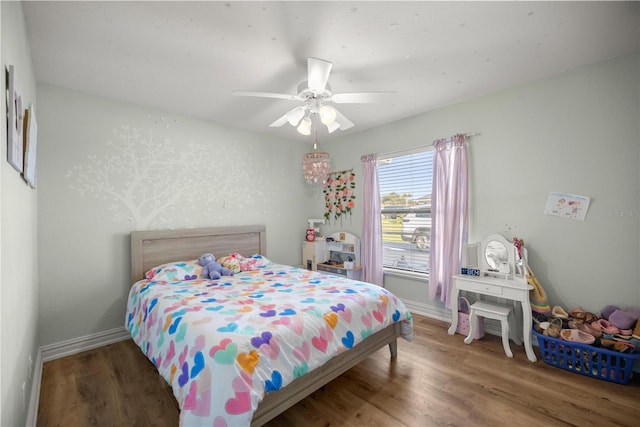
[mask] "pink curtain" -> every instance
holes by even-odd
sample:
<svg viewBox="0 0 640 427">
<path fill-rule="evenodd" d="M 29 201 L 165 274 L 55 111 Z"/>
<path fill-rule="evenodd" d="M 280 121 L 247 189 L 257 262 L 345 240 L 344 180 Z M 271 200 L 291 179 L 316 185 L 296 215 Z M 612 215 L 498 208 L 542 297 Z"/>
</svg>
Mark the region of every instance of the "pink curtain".
<svg viewBox="0 0 640 427">
<path fill-rule="evenodd" d="M 363 269 L 362 279 L 363 281 L 383 286 L 382 239 L 381 214 L 379 188 L 377 165 L 377 156 L 373 154 L 361 156 L 363 172 L 363 224 L 361 254 L 361 258 Z"/>
<path fill-rule="evenodd" d="M 441 300 L 447 308 L 451 308 L 450 296 L 452 280 L 451 276 L 458 273 L 460 269 L 462 245 L 467 242 L 468 208 L 468 162 L 466 136 L 461 134 L 453 136 L 450 140 L 442 139 L 434 142 L 435 150 L 433 169 L 431 250 L 429 280 L 429 296 L 433 301 L 439 293 Z"/>
</svg>

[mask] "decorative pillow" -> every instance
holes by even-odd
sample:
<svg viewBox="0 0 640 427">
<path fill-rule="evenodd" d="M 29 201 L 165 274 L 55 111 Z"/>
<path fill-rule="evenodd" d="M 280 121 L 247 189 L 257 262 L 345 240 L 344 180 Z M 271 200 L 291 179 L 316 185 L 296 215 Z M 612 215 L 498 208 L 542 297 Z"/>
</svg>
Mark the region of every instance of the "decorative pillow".
<svg viewBox="0 0 640 427">
<path fill-rule="evenodd" d="M 217 260 L 223 267 L 231 270 L 237 273 L 243 271 L 241 267 L 241 262 L 244 258 L 242 255 L 235 253 L 229 255 Z"/>
<path fill-rule="evenodd" d="M 251 266 L 253 271 L 254 270 L 260 268 L 271 266 L 273 263 L 271 260 L 261 255 L 257 254 L 256 254 L 248 258 L 247 257 L 247 261 Z"/>
<path fill-rule="evenodd" d="M 219 263 L 224 267 L 232 270 L 237 273 L 239 272 L 257 270 L 257 269 L 271 265 L 273 262 L 260 255 L 254 255 L 250 257 L 246 257 L 238 253 L 233 253 L 218 260 Z"/>
<path fill-rule="evenodd" d="M 145 274 L 146 279 L 156 281 L 168 281 L 166 282 L 176 281 L 193 280 L 198 279 L 201 275 L 203 267 L 198 262 L 198 260 L 186 261 L 174 262 L 163 264 L 148 271 Z"/>
</svg>

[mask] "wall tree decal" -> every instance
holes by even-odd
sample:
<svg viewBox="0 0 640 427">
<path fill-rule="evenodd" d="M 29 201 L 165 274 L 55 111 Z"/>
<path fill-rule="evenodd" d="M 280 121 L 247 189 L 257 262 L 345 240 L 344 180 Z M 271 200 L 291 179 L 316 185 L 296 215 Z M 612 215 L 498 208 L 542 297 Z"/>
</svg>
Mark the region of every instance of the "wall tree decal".
<svg viewBox="0 0 640 427">
<path fill-rule="evenodd" d="M 251 171 L 257 169 L 244 160 L 232 155 L 225 150 L 216 149 L 212 144 L 183 143 L 177 144 L 166 138 L 158 141 L 154 138 L 150 129 L 122 126 L 113 130 L 113 137 L 105 144 L 111 152 L 100 156 L 93 154 L 88 156 L 89 164 L 73 166 L 65 175 L 74 182 L 70 186 L 84 196 L 91 196 L 104 201 L 116 221 L 133 223 L 137 229 L 149 229 L 165 227 L 176 224 L 176 216 L 183 220 L 191 215 L 196 217 L 215 212 L 217 220 L 225 214 L 224 209 L 231 204 L 237 210 L 256 197 L 246 185 L 231 191 L 223 191 L 234 187 L 233 183 L 239 180 L 252 181 Z M 232 216 L 228 210 L 225 215 Z"/>
</svg>

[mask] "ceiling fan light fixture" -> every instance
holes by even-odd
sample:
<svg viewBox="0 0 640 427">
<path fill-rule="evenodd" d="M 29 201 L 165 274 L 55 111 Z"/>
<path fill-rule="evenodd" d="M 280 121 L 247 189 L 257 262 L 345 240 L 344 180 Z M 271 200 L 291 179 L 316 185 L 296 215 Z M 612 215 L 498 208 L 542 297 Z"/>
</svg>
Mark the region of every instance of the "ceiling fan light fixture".
<svg viewBox="0 0 640 427">
<path fill-rule="evenodd" d="M 305 118 L 301 120 L 300 124 L 297 126 L 297 130 L 299 134 L 306 135 L 310 135 L 311 133 L 311 127 L 312 123 L 310 119 L 311 118 L 306 117 Z"/>
<path fill-rule="evenodd" d="M 337 114 L 336 109 L 329 105 L 323 105 L 319 108 L 318 112 L 321 122 L 327 126 L 331 124 L 335 121 Z"/>
<path fill-rule="evenodd" d="M 340 124 L 336 121 L 333 121 L 333 122 L 326 125 L 329 133 L 333 133 L 336 130 L 340 128 Z"/>
<path fill-rule="evenodd" d="M 355 125 L 337 109 L 333 104 L 360 103 L 367 103 L 376 102 L 382 93 L 398 93 L 394 91 L 378 92 L 334 93 L 328 82 L 333 64 L 328 61 L 311 57 L 307 57 L 307 80 L 300 83 L 296 95 L 266 92 L 244 91 L 234 91 L 233 95 L 281 99 L 292 101 L 302 101 L 304 105 L 296 107 L 288 111 L 275 121 L 268 127 L 280 127 L 287 123 L 296 128 L 300 134 L 308 136 L 311 132 L 312 117 L 319 125 L 318 121 L 327 127 L 329 134 L 339 129 L 343 131 L 351 128 Z M 328 102 L 332 105 L 324 105 Z M 317 115 L 317 120 L 313 117 Z"/>
<path fill-rule="evenodd" d="M 288 121 L 290 125 L 295 126 L 293 127 L 298 126 L 305 113 L 305 109 L 303 106 L 299 106 L 289 111 L 286 116 Z"/>
</svg>

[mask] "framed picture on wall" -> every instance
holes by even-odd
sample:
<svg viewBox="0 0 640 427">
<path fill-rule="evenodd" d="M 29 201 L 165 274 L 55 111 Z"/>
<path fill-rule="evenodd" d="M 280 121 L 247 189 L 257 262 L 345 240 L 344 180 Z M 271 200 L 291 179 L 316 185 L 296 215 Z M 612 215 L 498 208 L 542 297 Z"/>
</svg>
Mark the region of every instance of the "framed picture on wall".
<svg viewBox="0 0 640 427">
<path fill-rule="evenodd" d="M 37 142 L 37 125 L 35 111 L 32 105 L 25 111 L 24 130 L 24 168 L 23 177 L 30 187 L 35 188 L 36 186 L 36 164 Z"/>
<path fill-rule="evenodd" d="M 544 213 L 550 215 L 579 220 L 585 220 L 585 219 L 590 202 L 590 198 L 585 196 L 556 192 L 550 192 L 549 194 Z"/>
<path fill-rule="evenodd" d="M 22 96 L 21 96 L 13 65 L 8 65 L 6 70 L 7 92 L 7 160 L 18 172 L 23 173 L 24 127 L 23 123 L 24 117 L 24 110 Z"/>
</svg>

